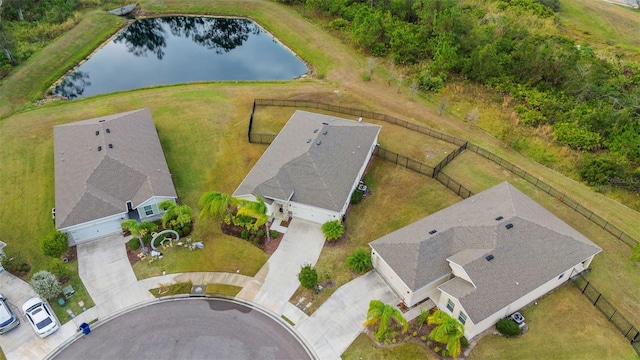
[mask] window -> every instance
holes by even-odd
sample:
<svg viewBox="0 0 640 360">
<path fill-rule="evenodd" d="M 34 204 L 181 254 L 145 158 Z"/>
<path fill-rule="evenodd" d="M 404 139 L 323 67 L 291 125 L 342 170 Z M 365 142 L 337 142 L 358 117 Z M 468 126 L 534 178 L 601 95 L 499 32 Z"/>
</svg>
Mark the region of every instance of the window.
<svg viewBox="0 0 640 360">
<path fill-rule="evenodd" d="M 564 277 L 564 273 L 562 274 L 558 277 L 558 280 L 562 279 Z"/>
<path fill-rule="evenodd" d="M 144 206 L 144 209 L 143 207 L 146 216 L 154 215 L 153 214 L 153 210 L 151 205 L 146 205 L 148 206 Z"/>
<path fill-rule="evenodd" d="M 447 302 L 447 309 L 452 312 L 453 312 L 454 308 L 455 308 L 455 304 L 450 300 L 452 299 L 448 299 Z"/>
<path fill-rule="evenodd" d="M 458 319 L 463 325 L 465 324 L 467 319 L 467 315 L 465 313 L 461 312 L 460 313 L 458 317 Z"/>
</svg>

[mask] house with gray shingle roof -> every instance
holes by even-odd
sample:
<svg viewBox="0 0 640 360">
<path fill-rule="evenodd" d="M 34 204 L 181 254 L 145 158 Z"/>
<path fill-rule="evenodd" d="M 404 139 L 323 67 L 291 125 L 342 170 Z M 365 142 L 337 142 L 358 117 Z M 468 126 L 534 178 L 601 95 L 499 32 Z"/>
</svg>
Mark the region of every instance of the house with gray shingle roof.
<svg viewBox="0 0 640 360">
<path fill-rule="evenodd" d="M 234 197 L 255 201 L 257 195 L 263 196 L 268 206 L 269 215 L 277 219 L 300 218 L 319 223 L 341 219 L 346 212 L 352 193 L 362 178 L 377 144 L 380 126 L 321 114 L 297 110 L 285 125 L 233 194 Z"/>
<path fill-rule="evenodd" d="M 163 212 L 157 204 L 166 199 L 176 200 L 177 196 L 152 117 L 148 108 L 60 125 L 54 127 L 55 207 L 55 225 L 58 230 L 68 233 L 71 246 L 76 244 L 121 231 L 121 224 L 125 219 L 152 220 L 160 218 Z"/>
<path fill-rule="evenodd" d="M 465 336 L 469 339 L 492 326 L 500 319 L 522 308 L 565 282 L 572 276 L 588 268 L 594 256 L 602 250 L 595 244 L 507 182 L 504 182 L 376 240 L 370 243 L 374 267 L 399 295 L 408 307 L 430 298 L 438 308 L 450 314 L 465 326 Z"/>
</svg>

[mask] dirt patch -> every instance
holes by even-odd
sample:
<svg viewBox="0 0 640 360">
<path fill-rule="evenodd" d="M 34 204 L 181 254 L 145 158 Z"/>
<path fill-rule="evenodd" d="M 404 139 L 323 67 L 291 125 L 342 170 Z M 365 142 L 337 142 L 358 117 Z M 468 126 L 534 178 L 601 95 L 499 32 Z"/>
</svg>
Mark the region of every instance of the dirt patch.
<svg viewBox="0 0 640 360">
<path fill-rule="evenodd" d="M 125 244 L 127 255 L 129 261 L 132 267 L 136 262 L 137 262 L 141 259 L 137 255 L 141 253 L 141 249 L 136 250 L 132 250 Z"/>
<path fill-rule="evenodd" d="M 77 260 L 77 247 L 75 246 L 71 246 L 67 251 L 67 252 L 62 255 L 61 255 L 60 259 L 64 262 L 66 258 L 67 260 L 67 262 L 72 262 Z"/>
</svg>

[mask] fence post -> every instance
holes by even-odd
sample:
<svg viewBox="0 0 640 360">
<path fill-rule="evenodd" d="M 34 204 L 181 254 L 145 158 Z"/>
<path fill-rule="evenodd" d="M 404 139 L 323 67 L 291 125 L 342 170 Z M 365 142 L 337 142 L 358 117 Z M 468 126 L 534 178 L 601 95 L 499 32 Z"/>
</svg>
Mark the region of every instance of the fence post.
<svg viewBox="0 0 640 360">
<path fill-rule="evenodd" d="M 613 313 L 609 318 L 610 323 L 612 319 L 615 314 L 616 314 L 617 310 L 618 309 L 614 309 L 614 311 Z"/>
<path fill-rule="evenodd" d="M 599 292 L 598 296 L 594 302 L 594 306 L 596 305 L 600 298 L 602 294 L 600 293 Z"/>
<path fill-rule="evenodd" d="M 583 295 L 589 285 L 590 283 L 591 282 L 587 282 L 585 286 L 582 290 L 581 292 Z"/>
</svg>

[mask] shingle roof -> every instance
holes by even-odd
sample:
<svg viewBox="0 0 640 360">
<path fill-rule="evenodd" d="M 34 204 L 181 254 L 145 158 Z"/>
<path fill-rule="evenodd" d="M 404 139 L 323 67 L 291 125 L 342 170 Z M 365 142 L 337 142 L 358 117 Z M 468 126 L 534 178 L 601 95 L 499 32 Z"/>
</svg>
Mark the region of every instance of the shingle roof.
<svg viewBox="0 0 640 360">
<path fill-rule="evenodd" d="M 319 114 L 298 110 L 292 116 L 234 193 L 233 197 L 251 194 L 268 198 L 286 200 L 293 194 L 291 201 L 339 212 L 348 200 L 353 184 L 380 132 L 380 126 Z"/>
<path fill-rule="evenodd" d="M 126 201 L 131 200 L 134 208 L 153 196 L 177 197 L 160 142 L 149 109 L 141 109 L 67 124 L 54 127 L 54 150 L 56 213 L 56 228 L 63 228 L 112 215 L 126 212 Z"/>
<path fill-rule="evenodd" d="M 577 264 L 602 250 L 581 234 L 508 183 L 505 182 L 440 211 L 370 243 L 371 247 L 381 256 L 411 289 L 416 290 L 452 272 L 447 259 L 463 267 L 477 288 L 461 278 L 455 278 L 440 286 L 441 290 L 457 298 L 474 322 L 478 322 Z M 434 235 L 427 234 L 432 229 L 439 230 Z M 489 255 L 495 256 L 490 262 L 485 257 Z M 504 226 L 509 223 L 513 225 L 510 230 Z M 504 218 L 496 220 L 500 215 Z"/>
</svg>

